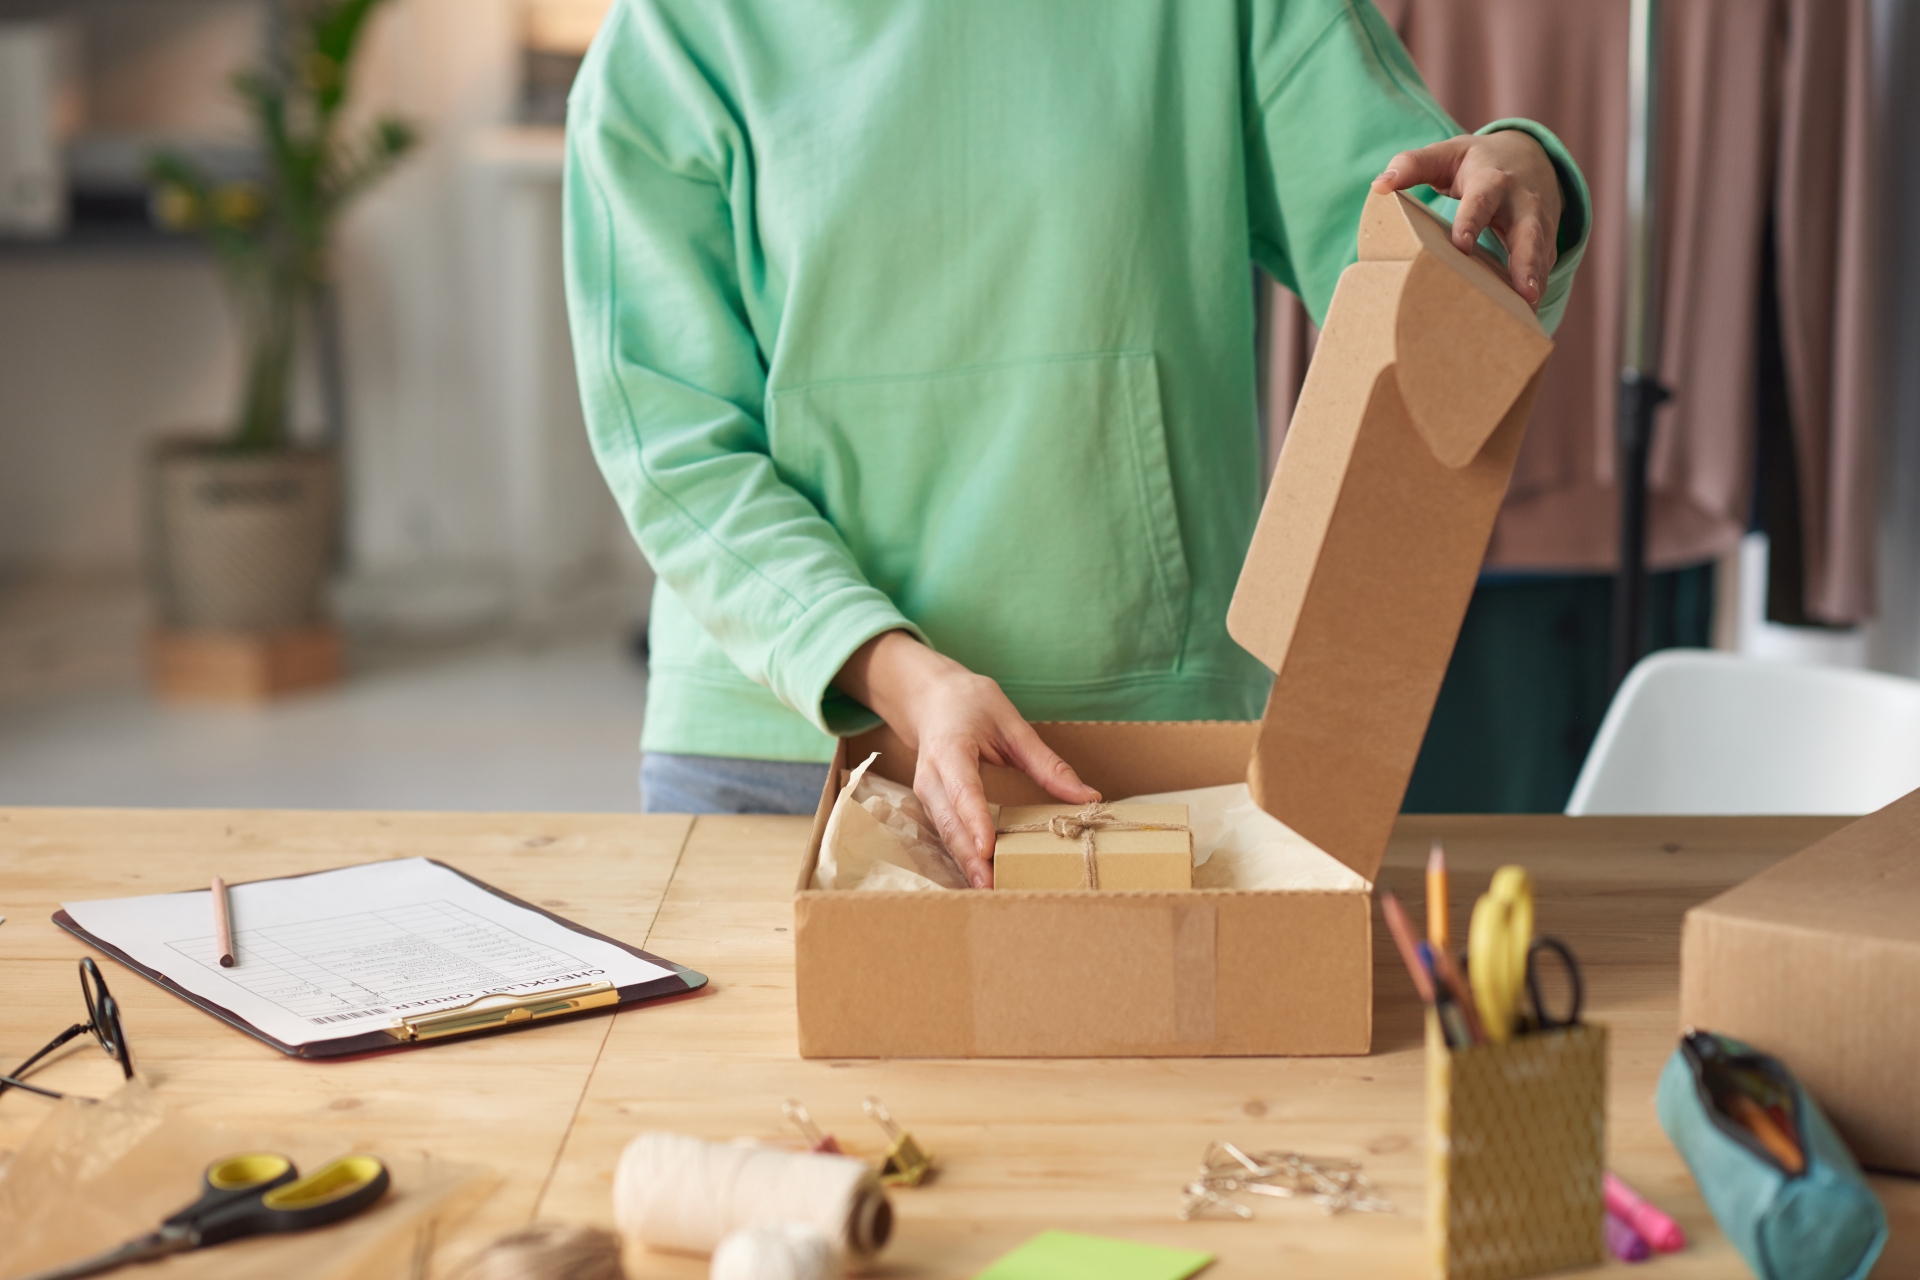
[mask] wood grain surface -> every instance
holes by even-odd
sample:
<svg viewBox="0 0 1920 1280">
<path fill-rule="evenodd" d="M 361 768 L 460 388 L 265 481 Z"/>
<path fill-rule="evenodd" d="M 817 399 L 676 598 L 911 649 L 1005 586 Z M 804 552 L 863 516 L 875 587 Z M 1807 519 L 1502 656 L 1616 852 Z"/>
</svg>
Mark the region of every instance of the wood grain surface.
<svg viewBox="0 0 1920 1280">
<path fill-rule="evenodd" d="M 796 1056 L 791 890 L 808 819 L 47 810 L 0 809 L 0 975 L 7 992 L 0 1060 L 15 1062 L 80 1013 L 73 964 L 82 946 L 46 921 L 58 901 L 198 887 L 216 871 L 236 880 L 426 853 L 583 923 L 709 974 L 712 989 L 688 1000 L 478 1041 L 331 1065 L 289 1060 L 109 963 L 139 1065 L 169 1102 L 204 1119 L 285 1132 L 321 1130 L 496 1167 L 507 1182 L 441 1250 L 442 1262 L 533 1216 L 610 1224 L 612 1171 L 622 1145 L 643 1128 L 665 1128 L 715 1138 L 787 1138 L 780 1102 L 795 1096 L 855 1154 L 877 1156 L 884 1144 L 859 1102 L 877 1093 L 940 1163 L 932 1184 L 893 1194 L 901 1222 L 877 1275 L 965 1277 L 1043 1228 L 1071 1228 L 1217 1253 L 1211 1276 L 1423 1276 L 1423 1084 L 1419 1009 L 1383 929 L 1376 931 L 1375 1053 L 1362 1059 L 803 1061 Z M 1525 862 L 1538 882 L 1540 926 L 1574 945 L 1588 973 L 1590 1014 L 1611 1026 L 1610 1164 L 1683 1222 L 1693 1246 L 1638 1269 L 1646 1277 L 1745 1276 L 1653 1118 L 1653 1083 L 1676 1038 L 1678 938 L 1683 911 L 1841 825 L 1835 818 L 1409 817 L 1401 819 L 1382 880 L 1417 904 L 1428 839 L 1444 838 L 1453 870 L 1453 936 L 1497 865 Z M 1261 1203 L 1256 1222 L 1177 1220 L 1178 1190 L 1215 1137 L 1361 1160 L 1399 1212 L 1328 1218 L 1306 1204 Z M 1920 1276 L 1920 1192 L 1907 1180 L 1875 1179 L 1896 1220 L 1896 1244 L 1876 1276 Z M 90 1047 L 43 1073 L 51 1084 L 106 1090 L 115 1070 Z M 47 1104 L 15 1093 L 0 1095 L 0 1149 L 17 1145 Z M 704 1260 L 636 1253 L 636 1277 L 703 1277 Z M 154 1269 L 157 1277 L 192 1276 L 191 1257 Z M 940 955 L 900 955 L 900 964 L 941 964 Z"/>
<path fill-rule="evenodd" d="M 75 965 L 88 949 L 48 920 L 60 902 L 197 888 L 219 873 L 231 883 L 397 857 L 431 856 L 615 938 L 644 939 L 684 845 L 691 821 L 682 817 L 0 809 L 0 976 L 6 1008 L 0 1023 L 0 1061 L 10 1067 L 85 1014 Z M 613 1019 L 585 1019 L 520 1033 L 333 1063 L 290 1059 L 110 961 L 101 967 L 118 1002 L 136 1065 L 170 1106 L 206 1123 L 295 1137 L 322 1130 L 381 1151 L 428 1151 L 440 1159 L 492 1166 L 506 1180 L 447 1246 L 446 1253 L 531 1217 Z M 84 1036 L 34 1082 L 97 1096 L 118 1084 L 119 1070 Z M 15 1148 L 52 1103 L 11 1090 L 0 1096 L 0 1148 Z M 196 1274 L 195 1259 L 182 1256 L 141 1274 L 158 1278 Z"/>
</svg>

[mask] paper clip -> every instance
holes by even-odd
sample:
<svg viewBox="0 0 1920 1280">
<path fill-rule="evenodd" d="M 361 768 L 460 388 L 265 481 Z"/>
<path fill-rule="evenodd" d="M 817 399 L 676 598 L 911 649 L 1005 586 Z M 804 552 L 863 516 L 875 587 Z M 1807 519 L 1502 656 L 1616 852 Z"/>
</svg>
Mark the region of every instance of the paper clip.
<svg viewBox="0 0 1920 1280">
<path fill-rule="evenodd" d="M 1255 1216 L 1250 1208 L 1231 1197 L 1241 1194 L 1312 1201 L 1330 1215 L 1344 1211 L 1392 1212 L 1392 1205 L 1379 1197 L 1373 1184 L 1361 1171 L 1358 1162 L 1315 1158 L 1285 1151 L 1247 1152 L 1231 1142 L 1220 1140 L 1208 1145 L 1197 1177 L 1184 1187 L 1180 1218 L 1190 1220 L 1211 1210 L 1227 1212 L 1245 1220 Z"/>
<path fill-rule="evenodd" d="M 922 1150 L 911 1135 L 899 1127 L 879 1099 L 871 1096 L 863 1101 L 863 1111 L 883 1129 L 891 1144 L 879 1172 L 880 1181 L 884 1184 L 912 1187 L 920 1184 L 932 1170 L 932 1158 Z"/>
<path fill-rule="evenodd" d="M 783 1114 L 799 1131 L 807 1143 L 809 1152 L 840 1155 L 844 1153 L 834 1136 L 823 1132 L 812 1119 L 806 1107 L 797 1100 L 789 1098 L 782 1106 Z"/>
</svg>

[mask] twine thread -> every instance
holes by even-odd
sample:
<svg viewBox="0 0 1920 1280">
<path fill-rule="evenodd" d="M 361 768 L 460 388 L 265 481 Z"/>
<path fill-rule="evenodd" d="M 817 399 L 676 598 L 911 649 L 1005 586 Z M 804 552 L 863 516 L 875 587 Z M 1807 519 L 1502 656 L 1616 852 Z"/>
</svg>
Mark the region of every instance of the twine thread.
<svg viewBox="0 0 1920 1280">
<path fill-rule="evenodd" d="M 615 1173 L 613 1192 L 615 1222 L 622 1236 L 648 1248 L 708 1254 L 738 1229 L 766 1223 L 802 1223 L 810 1225 L 840 1253 L 863 1259 L 879 1250 L 890 1232 L 892 1217 L 872 1167 L 846 1156 L 793 1152 L 770 1147 L 712 1143 L 687 1135 L 649 1131 L 633 1139 L 624 1150 Z"/>
</svg>

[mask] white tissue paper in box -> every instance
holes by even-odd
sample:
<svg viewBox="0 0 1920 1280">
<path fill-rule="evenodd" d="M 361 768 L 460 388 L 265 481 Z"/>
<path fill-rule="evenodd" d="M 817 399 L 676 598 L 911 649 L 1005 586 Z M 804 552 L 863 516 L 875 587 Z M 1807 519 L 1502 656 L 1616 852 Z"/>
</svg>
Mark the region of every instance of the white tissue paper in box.
<svg viewBox="0 0 1920 1280">
<path fill-rule="evenodd" d="M 966 880 L 935 832 L 925 810 L 910 789 L 867 771 L 878 756 L 877 752 L 852 771 L 829 816 L 813 880 L 815 889 L 919 890 L 967 888 Z"/>
<path fill-rule="evenodd" d="M 814 889 L 918 890 L 967 888 L 966 882 L 910 789 L 868 772 L 877 754 L 853 770 L 830 815 L 813 881 Z M 1195 857 L 1193 887 L 1199 889 L 1284 890 L 1349 890 L 1370 888 L 1369 882 L 1253 803 L 1246 783 L 1138 796 L 1117 803 L 1187 804 Z"/>
<path fill-rule="evenodd" d="M 1247 783 L 1220 786 L 1131 797 L 1122 804 L 1181 803 L 1188 805 L 1195 855 L 1194 888 L 1257 890 L 1369 890 L 1371 883 L 1253 803 Z"/>
</svg>

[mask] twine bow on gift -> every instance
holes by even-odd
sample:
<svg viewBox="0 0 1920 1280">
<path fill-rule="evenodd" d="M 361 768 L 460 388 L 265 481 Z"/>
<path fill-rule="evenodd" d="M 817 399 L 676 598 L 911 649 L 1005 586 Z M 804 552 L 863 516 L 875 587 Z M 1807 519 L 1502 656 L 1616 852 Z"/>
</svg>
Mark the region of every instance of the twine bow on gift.
<svg viewBox="0 0 1920 1280">
<path fill-rule="evenodd" d="M 1186 823 L 1140 823 L 1117 817 L 1105 803 L 1095 801 L 1075 812 L 1055 815 L 1045 822 L 1016 824 L 997 828 L 995 834 L 1008 834 L 1048 832 L 1062 839 L 1080 841 L 1083 855 L 1087 889 L 1098 889 L 1095 837 L 1097 831 L 1190 831 Z"/>
</svg>

